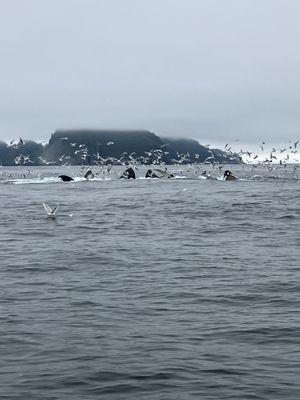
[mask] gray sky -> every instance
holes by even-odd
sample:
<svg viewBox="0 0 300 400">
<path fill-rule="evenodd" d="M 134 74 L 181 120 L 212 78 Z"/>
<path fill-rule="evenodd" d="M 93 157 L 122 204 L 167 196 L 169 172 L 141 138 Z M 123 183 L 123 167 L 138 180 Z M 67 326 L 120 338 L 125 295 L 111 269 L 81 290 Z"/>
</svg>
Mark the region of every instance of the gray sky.
<svg viewBox="0 0 300 400">
<path fill-rule="evenodd" d="M 191 137 L 197 138 L 203 143 L 224 143 L 239 138 L 240 142 L 257 143 L 263 140 L 274 143 L 299 138 L 300 120 L 300 0 L 0 0 L 0 139 L 5 140 L 21 136 L 28 139 L 47 139 L 56 128 L 140 128 L 149 129 L 160 135 Z"/>
</svg>

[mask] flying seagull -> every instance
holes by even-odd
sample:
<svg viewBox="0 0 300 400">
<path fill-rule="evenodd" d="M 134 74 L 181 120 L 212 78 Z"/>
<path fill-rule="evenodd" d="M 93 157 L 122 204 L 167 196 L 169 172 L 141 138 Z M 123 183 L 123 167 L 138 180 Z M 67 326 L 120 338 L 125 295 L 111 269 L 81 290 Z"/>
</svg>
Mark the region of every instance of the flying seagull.
<svg viewBox="0 0 300 400">
<path fill-rule="evenodd" d="M 52 209 L 49 205 L 45 203 L 43 203 L 43 205 L 47 215 L 47 217 L 54 219 L 56 218 L 55 214 L 58 207 L 58 204 L 56 204 Z"/>
</svg>

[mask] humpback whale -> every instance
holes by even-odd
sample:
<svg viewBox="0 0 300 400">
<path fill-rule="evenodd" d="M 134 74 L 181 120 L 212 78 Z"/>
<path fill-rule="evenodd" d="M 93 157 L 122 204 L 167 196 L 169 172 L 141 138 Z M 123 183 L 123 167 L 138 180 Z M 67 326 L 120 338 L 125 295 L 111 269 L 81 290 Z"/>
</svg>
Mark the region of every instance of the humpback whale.
<svg viewBox="0 0 300 400">
<path fill-rule="evenodd" d="M 132 167 L 129 167 L 129 168 L 125 170 L 120 178 L 129 179 L 136 179 L 135 174 L 135 173 Z"/>
<path fill-rule="evenodd" d="M 174 178 L 174 175 L 169 173 L 166 167 L 165 170 L 158 169 L 154 169 L 153 171 L 158 174 L 159 174 L 158 178 L 164 178 L 162 177 L 170 178 Z"/>
<path fill-rule="evenodd" d="M 157 176 L 150 168 L 146 173 L 145 178 L 159 178 L 159 176 Z"/>
<path fill-rule="evenodd" d="M 231 171 L 227 170 L 224 173 L 224 179 L 227 181 L 234 181 L 238 179 L 237 177 L 233 175 Z"/>
<path fill-rule="evenodd" d="M 62 181 L 66 182 L 75 180 L 71 177 L 66 175 L 60 175 L 59 177 Z"/>
<path fill-rule="evenodd" d="M 94 175 L 91 169 L 89 169 L 85 174 L 84 176 L 86 180 L 87 179 L 92 178 L 90 179 L 94 178 Z"/>
</svg>

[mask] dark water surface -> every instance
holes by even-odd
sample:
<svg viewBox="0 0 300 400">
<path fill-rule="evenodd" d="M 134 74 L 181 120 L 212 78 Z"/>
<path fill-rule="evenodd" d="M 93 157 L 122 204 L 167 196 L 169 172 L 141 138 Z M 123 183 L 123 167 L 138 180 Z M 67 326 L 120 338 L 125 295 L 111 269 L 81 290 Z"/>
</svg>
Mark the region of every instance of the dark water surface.
<svg viewBox="0 0 300 400">
<path fill-rule="evenodd" d="M 231 182 L 192 179 L 124 181 L 115 179 L 98 181 L 62 183 L 50 178 L 58 174 L 50 169 L 34 170 L 32 181 L 27 175 L 25 184 L 7 184 L 6 177 L 17 172 L 3 169 L 0 187 L 1 213 L 0 251 L 0 399 L 38 399 L 110 399 L 160 399 L 271 399 L 300 399 L 300 229 L 299 180 L 290 178 L 248 180 Z M 42 202 L 59 205 L 56 221 L 45 217 Z M 38 173 L 49 178 L 45 180 Z"/>
</svg>

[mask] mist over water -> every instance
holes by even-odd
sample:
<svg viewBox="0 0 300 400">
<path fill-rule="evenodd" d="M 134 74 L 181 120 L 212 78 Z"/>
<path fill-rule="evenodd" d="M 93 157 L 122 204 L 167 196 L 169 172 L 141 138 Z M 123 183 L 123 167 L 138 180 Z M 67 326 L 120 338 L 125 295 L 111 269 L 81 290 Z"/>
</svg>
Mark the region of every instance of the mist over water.
<svg viewBox="0 0 300 400">
<path fill-rule="evenodd" d="M 0 397 L 4 399 L 100 399 L 181 399 L 264 399 L 268 400 L 299 399 L 300 298 L 299 245 L 300 229 L 299 180 L 293 166 L 270 171 L 240 165 L 230 168 L 243 179 L 231 182 L 198 179 L 200 174 L 187 167 L 172 167 L 178 179 L 116 179 L 121 169 L 113 168 L 111 174 L 98 175 L 95 180 L 63 183 L 56 178 L 61 172 L 78 177 L 80 168 L 30 168 L 0 168 L 1 227 L 0 234 Z M 42 202 L 52 205 L 59 203 L 56 220 L 46 218 Z M 146 174 L 141 167 L 137 173 L 138 178 Z"/>
</svg>

